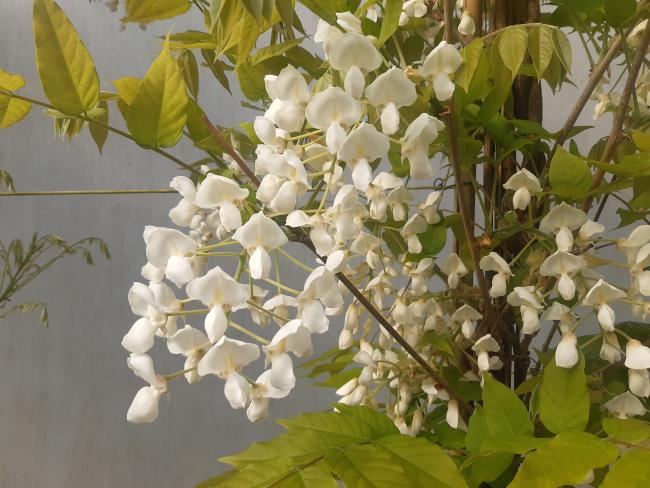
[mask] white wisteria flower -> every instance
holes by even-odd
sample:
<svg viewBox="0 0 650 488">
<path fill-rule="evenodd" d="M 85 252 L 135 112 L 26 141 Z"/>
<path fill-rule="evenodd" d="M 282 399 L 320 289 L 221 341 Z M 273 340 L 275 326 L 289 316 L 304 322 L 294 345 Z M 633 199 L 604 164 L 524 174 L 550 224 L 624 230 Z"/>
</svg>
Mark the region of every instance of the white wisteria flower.
<svg viewBox="0 0 650 488">
<path fill-rule="evenodd" d="M 205 319 L 205 329 L 210 342 L 215 343 L 223 337 L 228 325 L 228 319 L 227 314 L 232 307 L 246 303 L 248 296 L 248 291 L 245 286 L 239 283 L 217 266 L 209 271 L 203 276 L 195 279 L 187 285 L 187 291 L 188 297 L 200 301 L 210 309 Z"/>
<path fill-rule="evenodd" d="M 433 168 L 429 156 L 429 150 L 431 143 L 437 139 L 439 131 L 444 130 L 444 124 L 438 119 L 428 114 L 423 113 L 413 120 L 406 130 L 402 142 L 401 151 L 402 159 L 408 159 L 410 166 L 410 176 L 415 179 L 429 179 L 433 177 Z"/>
<path fill-rule="evenodd" d="M 249 253 L 249 265 L 251 276 L 255 279 L 263 279 L 268 277 L 271 269 L 271 259 L 268 253 L 282 246 L 289 241 L 279 225 L 260 211 L 250 217 L 248 221 L 233 234 L 233 238 Z"/>
<path fill-rule="evenodd" d="M 542 191 L 540 183 L 537 177 L 525 168 L 522 168 L 510 177 L 503 185 L 504 189 L 514 191 L 513 197 L 512 199 L 513 207 L 518 210 L 525 210 L 531 202 L 531 193 L 538 193 Z"/>
<path fill-rule="evenodd" d="M 598 320 L 602 328 L 606 331 L 613 331 L 615 322 L 615 313 L 609 303 L 626 297 L 626 293 L 600 279 L 589 291 L 586 295 L 583 301 L 583 305 L 594 307 L 597 311 Z"/>
<path fill-rule="evenodd" d="M 512 273 L 509 265 L 500 255 L 495 252 L 490 252 L 489 254 L 481 258 L 479 265 L 482 270 L 494 272 L 495 274 L 492 279 L 492 285 L 490 289 L 490 296 L 497 297 L 505 296 L 508 280 L 512 275 Z"/>
<path fill-rule="evenodd" d="M 399 128 L 400 120 L 399 108 L 412 105 L 415 101 L 417 97 L 415 86 L 406 76 L 403 70 L 393 67 L 380 75 L 367 87 L 365 95 L 370 104 L 371 104 L 380 110 L 380 117 L 383 134 L 392 135 L 396 133 Z"/>
<path fill-rule="evenodd" d="M 432 81 L 435 94 L 437 99 L 441 101 L 449 100 L 453 95 L 456 86 L 452 80 L 453 75 L 463 63 L 462 57 L 455 46 L 444 41 L 442 41 L 432 50 L 426 58 L 421 69 L 422 76 Z"/>
<path fill-rule="evenodd" d="M 352 126 L 360 119 L 362 108 L 358 101 L 338 87 L 331 86 L 313 96 L 306 109 L 306 119 L 312 127 L 325 131 L 326 135 L 326 144 L 331 154 L 336 154 L 345 140 L 348 128 Z"/>
<path fill-rule="evenodd" d="M 372 170 L 369 162 L 385 157 L 388 153 L 390 144 L 387 136 L 378 131 L 373 125 L 363 122 L 355 129 L 350 132 L 338 151 L 338 158 L 348 164 L 352 169 L 352 178 L 355 186 L 358 190 L 363 191 L 367 189 L 372 177 Z"/>
</svg>

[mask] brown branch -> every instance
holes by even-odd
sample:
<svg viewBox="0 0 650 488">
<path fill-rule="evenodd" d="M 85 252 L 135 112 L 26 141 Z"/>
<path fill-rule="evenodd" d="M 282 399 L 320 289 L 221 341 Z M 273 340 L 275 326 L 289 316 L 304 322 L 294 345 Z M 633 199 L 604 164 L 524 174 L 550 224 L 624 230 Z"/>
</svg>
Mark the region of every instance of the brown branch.
<svg viewBox="0 0 650 488">
<path fill-rule="evenodd" d="M 247 175 L 249 179 L 254 185 L 259 187 L 260 181 L 258 177 L 253 172 L 235 149 L 226 139 L 220 130 L 210 122 L 209 118 L 205 115 L 201 118 L 204 124 L 215 138 L 220 145 L 224 150 L 224 152 L 231 156 L 243 172 Z"/>
<path fill-rule="evenodd" d="M 338 271 L 335 275 L 339 280 L 377 321 L 404 349 L 426 372 L 436 384 L 436 388 L 445 390 L 453 397 L 457 400 L 462 407 L 469 407 L 466 401 L 459 397 L 442 378 L 436 371 L 397 331 L 382 314 L 362 293 L 344 273 Z M 240 167 L 249 177 L 252 183 L 258 188 L 260 184 L 260 180 L 252 172 L 246 163 L 225 138 L 219 129 L 212 125 L 207 116 L 203 116 L 203 121 L 215 137 L 226 153 L 232 156 L 235 161 Z M 297 241 L 305 245 L 315 253 L 321 261 L 326 262 L 326 258 L 321 256 L 316 252 L 315 247 L 310 239 L 305 233 L 301 231 L 298 236 Z"/>
<path fill-rule="evenodd" d="M 647 49 L 650 42 L 650 23 L 648 23 L 644 31 L 643 39 L 638 47 L 631 66 L 628 71 L 628 77 L 616 112 L 611 130 L 600 159 L 600 163 L 609 163 L 611 160 L 620 138 L 623 126 L 627 115 L 629 102 L 632 93 L 635 89 L 638 74 L 646 56 Z M 596 190 L 600 186 L 605 174 L 605 170 L 599 167 L 594 174 L 590 191 Z M 582 206 L 582 211 L 587 212 L 591 206 L 594 196 L 592 195 L 584 199 Z"/>
<path fill-rule="evenodd" d="M 473 221 L 471 217 L 472 211 L 469 206 L 462 189 L 457 189 L 456 196 L 469 249 L 481 295 L 484 302 L 484 311 L 486 315 L 486 319 L 493 322 L 496 318 L 496 313 L 492 305 L 491 298 L 489 294 L 489 286 L 485 275 L 479 265 L 479 248 L 474 234 Z M 463 175 L 458 153 L 456 120 L 455 115 L 454 103 L 453 98 L 449 100 L 445 117 L 447 121 L 447 128 L 449 144 L 449 152 L 448 156 L 453 170 L 455 180 L 458 182 L 463 181 Z M 444 9 L 445 25 L 451 25 L 453 6 L 452 7 L 453 0 L 445 0 Z M 450 40 L 453 33 L 450 31 L 445 31 L 445 39 Z"/>
<path fill-rule="evenodd" d="M 558 133 L 553 153 L 554 153 L 557 147 L 562 145 L 567 139 L 571 130 L 574 126 L 576 122 L 604 74 L 613 60 L 618 54 L 622 43 L 622 39 L 620 35 L 616 35 L 611 41 L 610 47 L 604 56 L 594 68 L 584 88 L 569 115 L 565 123 Z"/>
</svg>

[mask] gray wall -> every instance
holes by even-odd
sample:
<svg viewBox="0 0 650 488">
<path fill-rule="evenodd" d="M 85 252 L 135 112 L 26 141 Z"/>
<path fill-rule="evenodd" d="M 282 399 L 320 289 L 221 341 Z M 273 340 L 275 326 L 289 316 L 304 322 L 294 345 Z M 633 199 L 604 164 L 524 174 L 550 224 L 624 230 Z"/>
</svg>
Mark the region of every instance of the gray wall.
<svg viewBox="0 0 650 488">
<path fill-rule="evenodd" d="M 126 366 L 127 353 L 120 346 L 121 338 L 135 319 L 126 300 L 127 292 L 146 260 L 141 236 L 144 225 L 171 225 L 166 214 L 179 198 L 172 195 L 114 197 L 3 198 L 0 202 L 0 239 L 27 238 L 35 231 L 60 234 L 70 241 L 93 235 L 105 239 L 114 258 L 109 262 L 100 258 L 93 268 L 82 263 L 81 257 L 70 257 L 40 277 L 18 298 L 44 300 L 50 305 L 51 328 L 43 329 L 36 314 L 17 315 L 0 322 L 0 487 L 8 488 L 93 486 L 97 488 L 190 486 L 224 469 L 215 458 L 242 449 L 255 440 L 268 438 L 281 430 L 271 419 L 261 424 L 250 424 L 242 411 L 233 411 L 223 397 L 223 381 L 211 377 L 194 386 L 177 380 L 172 384 L 170 400 L 163 398 L 159 421 L 147 426 L 128 424 L 124 416 L 133 396 L 142 383 Z M 174 175 L 181 174 L 168 160 L 111 135 L 101 156 L 86 131 L 69 144 L 53 138 L 51 121 L 36 107 L 23 123 L 0 133 L 0 166 L 13 174 L 18 190 L 125 188 L 166 188 Z M 202 25 L 198 15 L 152 24 L 146 32 L 131 24 L 121 33 L 118 17 L 98 2 L 59 0 L 93 55 L 105 90 L 112 90 L 109 81 L 127 75 L 142 76 L 160 48 L 157 36 L 165 34 L 172 24 L 176 32 Z M 0 0 L 0 67 L 28 78 L 25 94 L 44 99 L 35 70 L 31 26 L 31 2 L 24 0 Z M 250 118 L 250 112 L 240 108 L 237 93 L 234 99 L 207 79 L 201 93 L 213 122 L 230 125 Z M 302 385 L 287 399 L 272 403 L 272 418 L 325 408 L 334 398 L 333 392 Z M 165 374 L 182 368 L 182 360 L 159 348 L 153 355 L 159 370 Z M 171 150 L 189 162 L 202 156 L 191 147 L 185 144 Z M 121 126 L 121 116 L 114 112 L 111 122 Z"/>
<path fill-rule="evenodd" d="M 120 346 L 121 338 L 134 320 L 125 297 L 131 282 L 139 279 L 139 268 L 145 261 L 141 232 L 145 225 L 168 225 L 167 211 L 178 199 L 169 195 L 117 197 L 7 198 L 0 200 L 0 239 L 5 242 L 15 237 L 28 238 L 35 231 L 60 234 L 70 241 L 93 234 L 106 240 L 114 257 L 109 263 L 99 258 L 95 267 L 85 266 L 78 257 L 66 259 L 37 280 L 20 298 L 44 300 L 50 304 L 51 329 L 43 330 L 36 315 L 16 315 L 0 323 L 0 486 L 4 488 L 92 486 L 96 488 L 189 486 L 223 469 L 214 459 L 279 432 L 272 419 L 262 424 L 249 424 L 242 411 L 232 411 L 222 395 L 223 382 L 209 378 L 196 385 L 174 382 L 170 400 L 162 399 L 160 418 L 152 426 L 129 425 L 124 418 L 134 393 L 142 384 L 125 366 L 126 353 Z M 111 135 L 101 156 L 86 132 L 68 144 L 53 138 L 50 121 L 37 108 L 18 126 L 0 133 L 0 167 L 11 171 L 19 190 L 126 188 L 166 188 L 171 177 L 180 173 L 167 160 Z M 142 76 L 160 47 L 155 36 L 163 34 L 173 25 L 175 32 L 202 25 L 198 15 L 152 24 L 146 32 L 131 24 L 121 33 L 117 16 L 98 3 L 76 0 L 59 0 L 94 55 L 104 90 L 112 89 L 108 81 L 127 75 Z M 25 75 L 30 82 L 23 93 L 43 98 L 34 67 L 30 0 L 0 0 L 0 68 Z M 238 97 L 231 98 L 216 84 L 203 83 L 202 100 L 214 122 L 227 125 L 250 119 L 250 113 L 239 106 Z M 303 381 L 288 399 L 272 403 L 273 418 L 324 408 L 335 399 L 331 391 L 309 387 Z M 575 100 L 576 89 L 568 88 L 565 98 L 547 104 L 552 126 L 558 127 L 569 101 Z M 160 349 L 154 355 L 158 369 L 164 373 L 178 370 L 179 361 Z M 190 146 L 183 145 L 171 150 L 186 160 L 201 157 Z M 585 80 L 585 67 L 578 58 L 576 64 L 578 87 Z M 336 340 L 336 332 L 318 340 L 322 349 Z M 114 113 L 113 123 L 121 124 L 119 114 Z"/>
</svg>

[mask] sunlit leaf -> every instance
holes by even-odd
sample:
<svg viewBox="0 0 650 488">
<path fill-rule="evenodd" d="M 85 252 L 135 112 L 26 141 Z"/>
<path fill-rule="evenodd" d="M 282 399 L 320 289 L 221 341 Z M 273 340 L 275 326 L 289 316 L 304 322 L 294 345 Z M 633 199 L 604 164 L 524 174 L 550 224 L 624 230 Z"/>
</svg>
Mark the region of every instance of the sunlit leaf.
<svg viewBox="0 0 650 488">
<path fill-rule="evenodd" d="M 138 143 L 146 147 L 170 147 L 175 145 L 180 138 L 187 119 L 187 99 L 186 87 L 179 65 L 172 56 L 168 46 L 166 42 L 161 53 L 151 66 L 140 84 L 129 108 L 127 120 L 127 125 L 131 134 Z"/>
<path fill-rule="evenodd" d="M 76 115 L 90 110 L 96 106 L 99 98 L 99 79 L 92 58 L 73 25 L 54 0 L 34 0 L 33 15 L 33 24 L 36 54 L 36 64 L 44 92 L 54 108 L 67 115 Z"/>
<path fill-rule="evenodd" d="M 126 0 L 126 17 L 121 20 L 128 22 L 148 23 L 154 21 L 172 18 L 183 14 L 189 10 L 191 6 L 190 0 Z"/>
</svg>

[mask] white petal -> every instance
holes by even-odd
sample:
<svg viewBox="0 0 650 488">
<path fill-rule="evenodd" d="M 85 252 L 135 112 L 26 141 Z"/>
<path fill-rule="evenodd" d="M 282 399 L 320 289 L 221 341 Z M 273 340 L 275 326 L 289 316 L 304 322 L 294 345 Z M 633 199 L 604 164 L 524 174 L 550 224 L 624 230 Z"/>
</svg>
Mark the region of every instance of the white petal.
<svg viewBox="0 0 650 488">
<path fill-rule="evenodd" d="M 294 388 L 296 380 L 293 369 L 291 357 L 285 353 L 272 358 L 270 383 L 272 386 L 281 390 L 290 390 Z"/>
<path fill-rule="evenodd" d="M 638 340 L 632 339 L 627 342 L 625 354 L 626 354 L 625 366 L 630 369 L 646 369 L 650 368 L 650 348 L 641 344 Z"/>
<path fill-rule="evenodd" d="M 345 78 L 344 83 L 345 91 L 355 98 L 360 99 L 363 93 L 365 86 L 365 78 L 358 66 L 352 66 L 348 71 Z"/>
<path fill-rule="evenodd" d="M 136 394 L 127 412 L 127 421 L 134 423 L 150 423 L 157 419 L 159 412 L 159 401 L 161 394 L 160 390 L 151 386 L 140 388 Z"/>
<path fill-rule="evenodd" d="M 256 422 L 262 420 L 268 416 L 268 410 L 269 400 L 266 398 L 257 398 L 252 400 L 247 410 L 247 415 L 248 419 L 252 422 Z"/>
<path fill-rule="evenodd" d="M 393 135 L 399 129 L 400 117 L 399 111 L 394 103 L 391 103 L 382 110 L 381 114 L 381 118 L 382 132 L 387 135 Z"/>
<path fill-rule="evenodd" d="M 367 189 L 370 182 L 372 178 L 372 170 L 367 159 L 360 159 L 354 166 L 352 172 L 352 178 L 355 186 L 358 190 L 363 191 Z"/>
<path fill-rule="evenodd" d="M 241 214 L 239 208 L 230 201 L 224 201 L 221 206 L 219 211 L 219 215 L 221 223 L 227 231 L 231 232 L 241 227 L 242 223 Z"/>
<path fill-rule="evenodd" d="M 133 371 L 135 375 L 139 377 L 151 385 L 156 385 L 158 384 L 152 358 L 147 354 L 136 354 L 132 353 L 127 360 L 128 367 Z"/>
<path fill-rule="evenodd" d="M 555 362 L 558 367 L 569 369 L 574 367 L 578 362 L 579 358 L 579 354 L 576 346 L 577 342 L 577 337 L 572 333 L 565 333 L 562 338 L 556 349 L 555 356 Z"/>
<path fill-rule="evenodd" d="M 257 247 L 251 255 L 249 259 L 249 265 L 251 277 L 255 279 L 264 279 L 269 277 L 271 266 L 271 259 L 267 251 L 261 247 Z"/>
<path fill-rule="evenodd" d="M 233 409 L 240 409 L 245 408 L 249 398 L 250 386 L 249 382 L 242 376 L 235 372 L 233 372 L 227 376 L 224 388 L 224 394 Z"/>
<path fill-rule="evenodd" d="M 453 95 L 455 87 L 453 82 L 446 73 L 441 72 L 434 77 L 433 82 L 433 88 L 437 99 L 441 101 L 445 101 L 450 99 Z"/>
<path fill-rule="evenodd" d="M 345 131 L 338 122 L 334 122 L 329 125 L 326 134 L 326 144 L 330 153 L 335 154 L 339 151 L 347 135 Z"/>
<path fill-rule="evenodd" d="M 172 282 L 179 286 L 187 283 L 192 280 L 195 276 L 194 270 L 190 258 L 175 256 L 169 258 L 165 272 L 165 276 Z"/>
<path fill-rule="evenodd" d="M 217 305 L 212 308 L 206 316 L 204 326 L 208 337 L 211 343 L 215 343 L 221 339 L 225 332 L 228 324 L 228 320 L 222 307 Z"/>
<path fill-rule="evenodd" d="M 123 337 L 122 346 L 128 351 L 132 353 L 146 353 L 153 345 L 157 327 L 151 323 L 149 319 L 145 318 L 141 318 L 135 322 L 127 334 Z"/>
<path fill-rule="evenodd" d="M 530 203 L 531 198 L 531 194 L 527 187 L 521 187 L 515 191 L 512 202 L 515 209 L 522 210 L 526 209 Z"/>
</svg>

